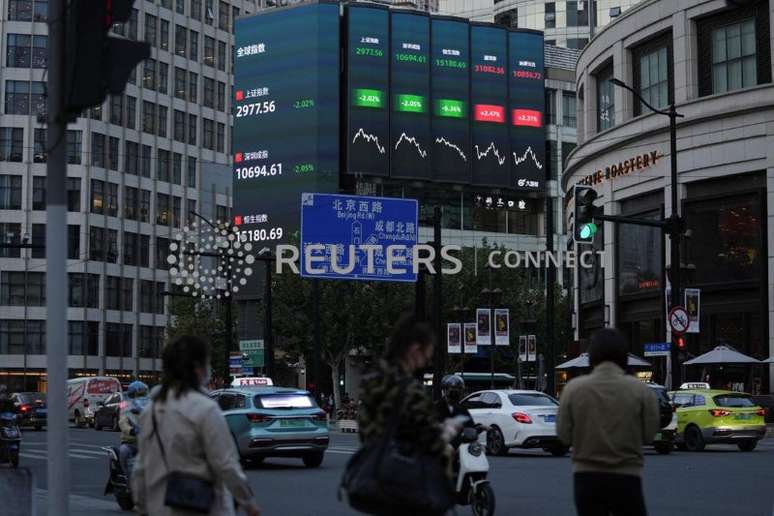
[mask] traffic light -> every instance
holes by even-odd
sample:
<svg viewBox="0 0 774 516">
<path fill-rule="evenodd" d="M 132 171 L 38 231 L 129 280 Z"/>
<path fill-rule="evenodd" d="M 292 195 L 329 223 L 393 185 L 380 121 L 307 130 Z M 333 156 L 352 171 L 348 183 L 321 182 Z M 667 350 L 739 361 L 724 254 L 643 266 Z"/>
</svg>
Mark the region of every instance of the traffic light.
<svg viewBox="0 0 774 516">
<path fill-rule="evenodd" d="M 114 23 L 123 23 L 130 19 L 134 0 L 72 0 L 67 13 L 66 50 L 65 111 L 71 115 L 78 115 L 86 108 L 101 104 L 108 94 L 122 94 L 130 74 L 140 62 L 150 57 L 150 47 L 148 43 L 108 36 L 108 32 Z"/>
<path fill-rule="evenodd" d="M 678 350 L 683 351 L 686 349 L 686 344 L 685 337 L 682 335 L 678 335 L 674 337 L 675 344 Z"/>
<path fill-rule="evenodd" d="M 594 235 L 598 232 L 598 227 L 594 222 L 594 216 L 598 209 L 593 204 L 597 197 L 597 194 L 593 187 L 578 185 L 574 185 L 574 198 L 575 202 L 574 211 L 574 238 L 577 243 L 593 243 Z"/>
</svg>

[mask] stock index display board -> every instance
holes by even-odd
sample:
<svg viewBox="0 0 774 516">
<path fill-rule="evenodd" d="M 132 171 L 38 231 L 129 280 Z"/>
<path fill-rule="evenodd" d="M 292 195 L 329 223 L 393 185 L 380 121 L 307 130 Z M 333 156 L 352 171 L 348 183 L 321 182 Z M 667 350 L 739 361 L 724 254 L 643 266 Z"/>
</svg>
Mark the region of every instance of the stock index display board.
<svg viewBox="0 0 774 516">
<path fill-rule="evenodd" d="M 336 192 L 338 187 L 339 163 L 339 73 L 340 67 L 339 8 L 338 4 L 316 3 L 237 19 L 235 29 L 234 120 L 232 144 L 234 183 L 233 220 L 240 227 L 241 239 L 252 244 L 254 253 L 266 246 L 273 248 L 276 244 L 290 241 L 299 228 L 300 199 L 303 192 Z M 241 295 L 256 295 L 260 282 L 252 281 L 240 288 Z"/>
</svg>

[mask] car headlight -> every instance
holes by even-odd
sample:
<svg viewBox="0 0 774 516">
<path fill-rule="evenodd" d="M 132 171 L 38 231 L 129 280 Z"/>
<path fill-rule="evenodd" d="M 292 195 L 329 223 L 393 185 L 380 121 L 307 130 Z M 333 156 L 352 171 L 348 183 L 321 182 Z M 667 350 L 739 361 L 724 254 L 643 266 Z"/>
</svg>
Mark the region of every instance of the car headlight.
<svg viewBox="0 0 774 516">
<path fill-rule="evenodd" d="M 476 442 L 475 442 L 468 445 L 468 449 L 471 455 L 477 457 L 481 455 L 483 451 L 483 448 L 480 443 Z"/>
</svg>

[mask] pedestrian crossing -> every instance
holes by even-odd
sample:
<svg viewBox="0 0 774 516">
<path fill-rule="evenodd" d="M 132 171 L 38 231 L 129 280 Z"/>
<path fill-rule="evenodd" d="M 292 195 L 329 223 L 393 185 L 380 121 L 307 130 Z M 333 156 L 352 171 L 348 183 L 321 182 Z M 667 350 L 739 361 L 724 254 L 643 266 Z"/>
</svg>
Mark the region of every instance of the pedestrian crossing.
<svg viewBox="0 0 774 516">
<path fill-rule="evenodd" d="M 71 442 L 68 451 L 68 457 L 80 460 L 95 460 L 100 459 L 104 460 L 106 456 L 106 452 L 102 450 L 102 446 L 76 442 Z M 21 448 L 20 456 L 25 459 L 47 461 L 48 459 L 47 443 L 43 442 L 23 442 Z"/>
</svg>

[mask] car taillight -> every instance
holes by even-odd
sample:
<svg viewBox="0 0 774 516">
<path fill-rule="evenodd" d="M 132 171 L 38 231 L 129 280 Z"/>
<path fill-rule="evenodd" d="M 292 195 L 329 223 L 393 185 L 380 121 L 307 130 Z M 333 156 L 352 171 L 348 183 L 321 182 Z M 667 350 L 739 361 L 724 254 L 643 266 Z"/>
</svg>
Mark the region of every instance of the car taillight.
<svg viewBox="0 0 774 516">
<path fill-rule="evenodd" d="M 323 411 L 321 411 L 314 414 L 313 415 L 313 419 L 316 421 L 327 421 L 327 414 Z"/>
<path fill-rule="evenodd" d="M 249 413 L 247 414 L 246 415 L 247 419 L 252 423 L 262 423 L 268 421 L 271 417 L 263 414 Z"/>
<path fill-rule="evenodd" d="M 23 412 L 28 412 L 31 408 L 29 404 L 25 404 L 20 406 L 20 411 Z"/>
<path fill-rule="evenodd" d="M 516 422 L 526 424 L 531 424 L 532 420 L 529 415 L 520 412 L 516 412 L 511 415 Z"/>
<path fill-rule="evenodd" d="M 765 417 L 767 413 L 767 409 L 765 408 L 760 408 L 756 410 L 756 415 L 758 416 Z"/>
<path fill-rule="evenodd" d="M 728 410 L 720 409 L 710 409 L 709 412 L 713 417 L 722 417 L 730 415 L 732 413 Z"/>
</svg>

